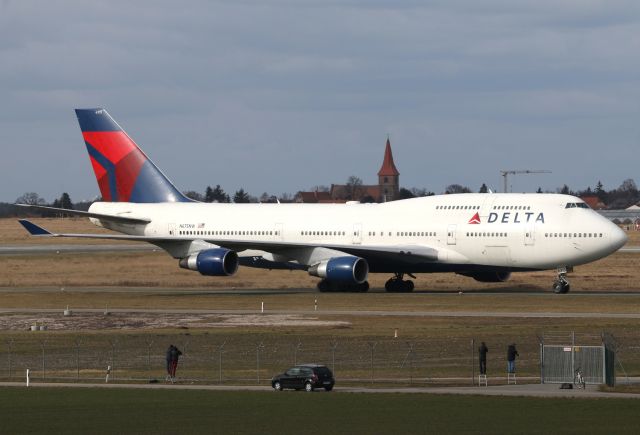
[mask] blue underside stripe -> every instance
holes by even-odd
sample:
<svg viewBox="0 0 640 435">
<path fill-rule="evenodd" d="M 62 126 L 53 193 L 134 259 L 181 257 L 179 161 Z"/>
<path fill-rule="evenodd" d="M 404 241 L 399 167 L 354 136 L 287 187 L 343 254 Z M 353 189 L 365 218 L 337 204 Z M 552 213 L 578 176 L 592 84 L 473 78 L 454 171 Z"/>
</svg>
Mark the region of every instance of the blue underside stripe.
<svg viewBox="0 0 640 435">
<path fill-rule="evenodd" d="M 91 145 L 89 142 L 85 141 L 85 142 L 89 155 L 101 165 L 106 171 L 108 176 L 110 193 L 112 202 L 118 202 L 117 182 L 116 177 L 115 169 L 115 165 L 111 162 Z"/>
</svg>

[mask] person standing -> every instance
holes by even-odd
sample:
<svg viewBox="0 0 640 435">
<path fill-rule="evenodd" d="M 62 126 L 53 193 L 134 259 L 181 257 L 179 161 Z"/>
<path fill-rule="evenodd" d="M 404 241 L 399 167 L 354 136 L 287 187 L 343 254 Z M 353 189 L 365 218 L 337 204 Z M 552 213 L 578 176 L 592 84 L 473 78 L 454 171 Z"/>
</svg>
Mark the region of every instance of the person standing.
<svg viewBox="0 0 640 435">
<path fill-rule="evenodd" d="M 179 358 L 182 353 L 176 346 L 172 346 L 171 353 L 170 351 L 171 358 L 170 371 L 171 383 L 175 382 L 176 372 L 177 367 Z"/>
<path fill-rule="evenodd" d="M 172 376 L 171 377 L 172 369 L 172 354 L 173 350 L 175 347 L 172 343 L 167 350 L 166 353 L 166 370 L 167 372 L 166 381 L 170 381 Z"/>
<path fill-rule="evenodd" d="M 519 354 L 516 348 L 516 344 L 514 343 L 508 346 L 507 356 L 508 368 L 508 373 L 515 373 L 515 361 Z"/>
<path fill-rule="evenodd" d="M 479 358 L 480 372 L 481 375 L 486 375 L 486 358 L 488 351 L 488 349 L 485 343 L 486 342 L 481 342 L 481 344 L 478 350 L 479 354 Z"/>
</svg>

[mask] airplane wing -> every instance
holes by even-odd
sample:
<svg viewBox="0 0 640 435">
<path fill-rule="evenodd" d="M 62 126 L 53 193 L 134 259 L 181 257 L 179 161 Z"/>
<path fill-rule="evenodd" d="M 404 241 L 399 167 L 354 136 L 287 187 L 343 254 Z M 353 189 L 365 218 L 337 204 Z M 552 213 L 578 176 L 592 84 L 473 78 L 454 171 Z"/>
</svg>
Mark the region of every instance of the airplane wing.
<svg viewBox="0 0 640 435">
<path fill-rule="evenodd" d="M 151 220 L 146 218 L 134 217 L 123 215 L 111 215 L 87 212 L 83 211 L 60 208 L 46 206 L 23 204 L 15 204 L 16 206 L 38 210 L 67 214 L 68 215 L 78 216 L 90 218 L 96 218 L 105 221 L 109 221 L 121 224 L 147 224 L 151 222 Z"/>
<path fill-rule="evenodd" d="M 269 241 L 222 240 L 214 238 L 204 237 L 195 238 L 182 236 L 162 237 L 112 234 L 91 234 L 53 233 L 25 219 L 18 220 L 32 236 L 88 238 L 148 242 L 169 250 L 170 244 L 183 244 L 187 242 L 204 242 L 203 250 L 208 243 L 238 251 L 253 249 L 260 250 L 289 257 L 292 250 L 324 248 L 329 250 L 342 252 L 346 254 L 361 257 L 368 260 L 372 259 L 379 260 L 389 259 L 402 260 L 409 262 L 422 261 L 428 261 L 433 262 L 438 260 L 438 250 L 424 245 L 363 245 L 316 243 L 304 243 Z"/>
</svg>

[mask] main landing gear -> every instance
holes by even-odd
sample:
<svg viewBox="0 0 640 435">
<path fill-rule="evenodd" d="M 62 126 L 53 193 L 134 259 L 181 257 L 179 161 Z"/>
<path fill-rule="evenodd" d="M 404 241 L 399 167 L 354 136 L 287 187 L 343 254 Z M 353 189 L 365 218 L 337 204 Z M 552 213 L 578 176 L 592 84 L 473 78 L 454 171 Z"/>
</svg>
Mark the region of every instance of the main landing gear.
<svg viewBox="0 0 640 435">
<path fill-rule="evenodd" d="M 387 281 L 385 284 L 385 288 L 387 292 L 399 292 L 406 293 L 414 291 L 414 285 L 413 281 L 407 280 L 403 280 L 404 273 L 395 273 L 395 276 Z"/>
<path fill-rule="evenodd" d="M 353 283 L 349 283 L 330 281 L 323 279 L 317 284 L 318 291 L 323 292 L 367 292 L 369 289 L 369 284 L 367 280 L 359 284 Z"/>
<path fill-rule="evenodd" d="M 554 281 L 553 286 L 553 291 L 557 294 L 565 294 L 569 292 L 570 288 L 570 284 L 566 277 L 568 271 L 566 267 L 562 267 L 557 269 L 558 278 Z"/>
</svg>

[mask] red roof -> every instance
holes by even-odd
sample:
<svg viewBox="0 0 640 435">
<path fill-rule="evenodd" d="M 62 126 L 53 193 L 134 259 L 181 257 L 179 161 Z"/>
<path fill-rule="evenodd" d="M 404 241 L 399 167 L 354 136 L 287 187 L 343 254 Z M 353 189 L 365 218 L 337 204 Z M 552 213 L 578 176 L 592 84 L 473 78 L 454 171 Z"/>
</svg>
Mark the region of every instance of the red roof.
<svg viewBox="0 0 640 435">
<path fill-rule="evenodd" d="M 391 149 L 390 141 L 391 140 L 387 139 L 385 150 L 384 160 L 383 161 L 382 166 L 378 173 L 378 176 L 398 176 L 399 172 L 395 166 Z"/>
</svg>

